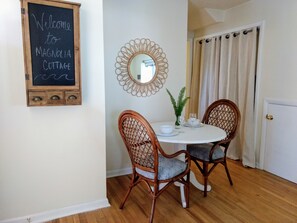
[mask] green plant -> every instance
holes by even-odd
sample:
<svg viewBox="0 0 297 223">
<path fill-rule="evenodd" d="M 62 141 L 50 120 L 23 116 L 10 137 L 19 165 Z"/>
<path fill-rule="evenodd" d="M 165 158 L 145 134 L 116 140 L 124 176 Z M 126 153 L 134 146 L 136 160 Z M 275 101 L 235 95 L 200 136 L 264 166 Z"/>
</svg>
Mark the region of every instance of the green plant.
<svg viewBox="0 0 297 223">
<path fill-rule="evenodd" d="M 190 98 L 191 97 L 185 97 L 185 93 L 186 87 L 184 87 L 180 90 L 177 101 L 175 99 L 167 88 L 166 89 L 166 90 L 170 97 L 171 102 L 173 106 L 176 118 L 176 120 L 175 125 L 179 125 L 178 121 L 178 117 L 182 115 L 181 114 L 186 103 Z"/>
</svg>

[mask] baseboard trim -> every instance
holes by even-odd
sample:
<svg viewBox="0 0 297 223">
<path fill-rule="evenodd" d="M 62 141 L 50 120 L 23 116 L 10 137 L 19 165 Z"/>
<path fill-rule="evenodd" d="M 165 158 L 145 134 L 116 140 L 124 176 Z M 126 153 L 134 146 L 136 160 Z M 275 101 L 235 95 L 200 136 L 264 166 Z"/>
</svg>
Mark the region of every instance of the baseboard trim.
<svg viewBox="0 0 297 223">
<path fill-rule="evenodd" d="M 1 219 L 0 223 L 26 223 L 24 222 L 33 223 L 41 223 L 59 218 L 65 217 L 68 216 L 75 214 L 91 211 L 102 208 L 107 207 L 111 206 L 110 205 L 107 198 L 104 199 L 95 201 L 66 207 L 59 209 L 44 212 L 31 215 L 12 219 L 2 220 Z"/>
<path fill-rule="evenodd" d="M 132 173 L 132 169 L 131 167 L 127 167 L 129 168 L 125 168 L 116 170 L 107 171 L 107 178 L 115 177 L 118 176 L 127 175 Z"/>
</svg>

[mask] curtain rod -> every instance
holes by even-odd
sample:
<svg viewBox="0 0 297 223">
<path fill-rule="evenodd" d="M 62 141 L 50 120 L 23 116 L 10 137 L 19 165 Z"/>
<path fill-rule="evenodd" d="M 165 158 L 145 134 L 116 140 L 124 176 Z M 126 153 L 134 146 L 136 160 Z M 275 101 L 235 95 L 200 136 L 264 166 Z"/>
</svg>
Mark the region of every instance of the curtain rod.
<svg viewBox="0 0 297 223">
<path fill-rule="evenodd" d="M 214 36 L 210 38 L 203 39 L 202 38 L 199 42 L 201 45 L 204 39 L 206 43 L 210 42 L 212 39 L 213 38 L 219 37 L 221 40 L 221 37 L 225 35 L 226 40 L 227 39 L 230 38 L 230 35 L 234 35 L 232 36 L 235 37 L 239 35 L 240 35 L 240 34 L 242 30 L 240 31 L 234 32 L 222 34 L 223 35 Z M 245 35 L 248 34 L 248 33 L 253 31 L 253 28 L 244 30 L 243 31 L 242 33 Z M 257 27 L 257 31 L 261 30 L 260 29 L 260 27 Z"/>
</svg>

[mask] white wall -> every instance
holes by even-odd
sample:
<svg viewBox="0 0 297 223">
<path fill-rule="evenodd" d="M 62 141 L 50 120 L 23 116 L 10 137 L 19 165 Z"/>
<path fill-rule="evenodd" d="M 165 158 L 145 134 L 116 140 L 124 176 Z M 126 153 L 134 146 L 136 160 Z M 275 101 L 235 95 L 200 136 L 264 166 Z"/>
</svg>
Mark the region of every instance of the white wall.
<svg viewBox="0 0 297 223">
<path fill-rule="evenodd" d="M 105 0 L 103 4 L 104 12 L 104 34 L 106 85 L 106 109 L 107 153 L 107 167 L 108 173 L 132 166 L 126 150 L 118 132 L 117 121 L 120 112 L 126 109 L 133 109 L 144 115 L 149 121 L 174 120 L 174 113 L 168 96 L 166 92 L 167 87 L 176 97 L 181 87 L 185 85 L 186 71 L 186 52 L 187 30 L 187 0 L 142 0 L 141 3 L 137 0 Z M 167 57 L 169 65 L 169 70 L 168 77 L 164 86 L 157 94 L 144 98 L 139 98 L 131 95 L 122 89 L 117 80 L 115 72 L 115 60 L 120 49 L 123 45 L 131 40 L 138 38 L 148 38 L 160 45 Z"/>
<path fill-rule="evenodd" d="M 196 31 L 196 37 L 203 36 L 228 30 L 246 25 L 253 24 L 258 22 L 265 21 L 263 45 L 261 57 L 261 62 L 259 69 L 261 75 L 258 80 L 260 85 L 259 92 L 258 109 L 257 144 L 257 153 L 259 153 L 261 130 L 263 103 L 265 97 L 296 100 L 297 98 L 297 90 L 296 86 L 297 80 L 297 65 L 296 61 L 297 55 L 297 43 L 296 45 L 297 33 L 296 25 L 297 17 L 297 0 L 255 0 L 247 2 L 243 5 L 231 9 L 226 12 L 225 22 Z M 259 154 L 257 156 L 257 161 L 259 161 Z"/>
<path fill-rule="evenodd" d="M 95 206 L 101 203 L 109 204 L 106 199 L 105 122 L 105 97 L 104 74 L 103 39 L 102 8 L 102 0 L 80 0 L 81 5 L 81 49 L 82 71 L 83 106 L 26 107 L 24 69 L 21 24 L 20 1 L 5 0 L 0 8 L 0 74 L 1 78 L 0 85 L 0 138 L 0 220 L 17 218 L 60 209 L 66 207 L 95 202 Z"/>
</svg>

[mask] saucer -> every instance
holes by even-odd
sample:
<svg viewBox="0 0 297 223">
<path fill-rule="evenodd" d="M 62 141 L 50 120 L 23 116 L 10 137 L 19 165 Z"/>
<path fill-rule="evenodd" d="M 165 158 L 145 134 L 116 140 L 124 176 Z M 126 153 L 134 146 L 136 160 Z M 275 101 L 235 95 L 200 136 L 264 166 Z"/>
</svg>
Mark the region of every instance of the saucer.
<svg viewBox="0 0 297 223">
<path fill-rule="evenodd" d="M 204 126 L 204 124 L 202 123 L 197 124 L 199 125 L 192 126 L 188 123 L 185 123 L 184 126 L 186 127 L 199 128 Z"/>
<path fill-rule="evenodd" d="M 159 136 L 169 137 L 178 135 L 179 133 L 179 132 L 174 130 L 173 132 L 166 134 L 168 133 L 163 133 L 159 132 L 155 133 Z"/>
</svg>

